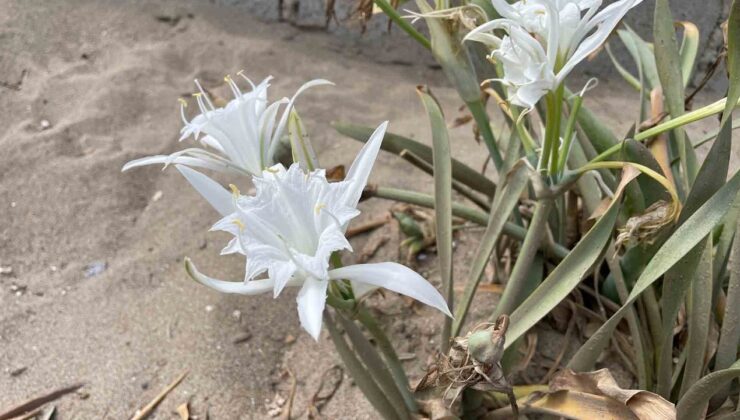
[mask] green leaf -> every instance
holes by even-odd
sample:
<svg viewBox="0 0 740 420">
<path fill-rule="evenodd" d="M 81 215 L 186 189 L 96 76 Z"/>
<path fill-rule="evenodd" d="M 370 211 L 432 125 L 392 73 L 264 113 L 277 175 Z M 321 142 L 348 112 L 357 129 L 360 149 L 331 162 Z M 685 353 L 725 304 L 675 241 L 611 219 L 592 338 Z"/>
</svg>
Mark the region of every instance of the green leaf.
<svg viewBox="0 0 740 420">
<path fill-rule="evenodd" d="M 707 375 L 695 383 L 680 400 L 676 406 L 677 416 L 677 420 L 693 420 L 703 418 L 704 412 L 710 399 L 718 389 L 722 389 L 734 379 L 740 377 L 740 361 L 736 361 L 733 365 L 726 369 L 717 371 Z"/>
<path fill-rule="evenodd" d="M 648 86 L 648 91 L 660 86 L 660 80 L 658 74 L 655 58 L 653 51 L 652 44 L 646 42 L 631 28 L 628 25 L 626 30 L 617 30 L 618 35 L 629 52 L 632 56 L 635 62 L 642 70 Z"/>
<path fill-rule="evenodd" d="M 510 325 L 506 335 L 506 345 L 510 345 L 523 335 L 563 300 L 580 282 L 598 260 L 611 236 L 620 209 L 619 198 L 625 184 L 636 177 L 639 172 L 634 171 L 638 173 L 625 174 L 612 202 L 604 214 L 566 257 L 550 274 L 545 280 L 510 316 Z"/>
<path fill-rule="evenodd" d="M 431 195 L 406 190 L 384 187 L 376 187 L 365 191 L 368 197 L 375 197 L 408 203 L 428 208 L 434 208 L 434 199 Z M 481 226 L 487 226 L 488 217 L 485 213 L 478 210 L 467 207 L 458 203 L 453 203 L 452 208 L 453 215 L 475 223 Z M 560 244 L 549 242 L 543 244 L 542 249 L 548 255 L 560 259 L 564 258 L 571 252 Z M 506 222 L 503 229 L 503 233 L 517 240 L 522 241 L 526 235 L 527 229 L 512 223 Z"/>
<path fill-rule="evenodd" d="M 471 264 L 467 282 L 456 312 L 452 332 L 453 337 L 459 334 L 483 273 L 507 220 L 518 202 L 522 192 L 527 185 L 527 169 L 525 165 L 519 165 L 509 174 L 507 183 L 496 197 L 496 201 L 490 215 L 487 227 L 480 241 L 476 255 Z"/>
<path fill-rule="evenodd" d="M 654 49 L 655 59 L 667 109 L 673 120 L 679 117 L 685 113 L 683 79 L 681 73 L 681 64 L 672 14 L 667 0 L 656 0 L 654 14 L 654 36 L 655 40 Z M 679 153 L 680 160 L 684 173 L 682 178 L 684 187 L 688 187 L 694 179 L 695 169 L 689 166 L 688 153 L 694 153 L 693 149 L 688 147 L 687 139 L 684 130 L 678 127 L 674 132 L 676 147 Z"/>
<path fill-rule="evenodd" d="M 740 98 L 740 5 L 738 1 L 734 0 L 732 4 L 728 22 L 728 36 L 727 67 L 729 75 L 729 85 L 727 98 L 727 102 L 734 105 Z M 731 116 L 733 108 L 728 106 L 723 112 L 722 123 L 726 122 Z"/>
<path fill-rule="evenodd" d="M 690 288 L 687 302 L 688 324 L 688 336 L 686 348 L 687 359 L 692 362 L 685 365 L 680 393 L 682 395 L 702 376 L 710 326 L 712 299 L 712 251 L 711 238 L 708 238 L 692 283 Z"/>
<path fill-rule="evenodd" d="M 529 293 L 536 285 L 532 285 L 528 280 L 533 278 L 529 275 L 529 271 L 533 265 L 534 260 L 548 233 L 548 222 L 549 214 L 554 206 L 554 201 L 550 197 L 536 202 L 535 209 L 520 250 L 502 295 L 489 320 L 493 323 L 500 315 L 513 313 L 527 297 Z"/>
<path fill-rule="evenodd" d="M 730 207 L 740 188 L 740 173 L 736 173 L 718 192 L 708 200 L 670 236 L 652 258 L 637 281 L 630 294 L 628 299 L 619 310 L 600 327 L 578 351 L 569 365 L 573 370 L 590 370 L 608 342 L 614 329 L 625 314 L 628 307 L 650 286 L 694 248 L 698 243 L 704 239 L 721 220 Z"/>
<path fill-rule="evenodd" d="M 374 346 L 367 338 L 352 320 L 345 318 L 341 313 L 337 312 L 336 315 L 343 327 L 349 339 L 356 354 L 362 361 L 373 379 L 378 385 L 393 407 L 401 419 L 409 419 L 409 414 L 406 408 L 403 397 L 400 392 L 387 366 L 383 361 Z"/>
<path fill-rule="evenodd" d="M 380 147 L 387 152 L 399 155 L 405 150 L 409 151 L 425 160 L 428 164 L 432 165 L 432 149 L 428 146 L 414 140 L 398 135 L 387 132 Z M 452 175 L 454 179 L 488 196 L 493 196 L 496 188 L 495 184 L 483 175 L 461 162 L 453 158 L 452 161 Z M 331 124 L 339 133 L 364 143 L 370 136 L 373 132 L 374 128 L 339 122 L 335 122 Z"/>
<path fill-rule="evenodd" d="M 676 23 L 684 28 L 683 37 L 680 49 L 681 69 L 683 80 L 683 86 L 686 87 L 690 82 L 695 67 L 698 50 L 699 40 L 699 32 L 698 28 L 694 23 L 686 21 L 681 21 Z"/>
<path fill-rule="evenodd" d="M 382 416 L 387 419 L 395 419 L 402 420 L 398 416 L 392 405 L 368 371 L 362 364 L 348 345 L 337 328 L 333 319 L 326 311 L 324 317 L 326 326 L 334 343 L 336 350 L 353 379 L 368 400 L 378 412 Z"/>
<path fill-rule="evenodd" d="M 624 151 L 625 159 L 619 159 L 643 165 L 661 174 L 665 175 L 662 170 L 651 151 L 643 144 L 631 139 L 627 139 L 624 143 Z M 646 208 L 658 200 L 670 200 L 669 196 L 664 187 L 652 178 L 643 174 L 637 178 L 640 190 L 644 198 L 644 204 Z"/>
<path fill-rule="evenodd" d="M 502 162 L 502 157 L 497 145 L 496 140 L 490 127 L 490 122 L 481 97 L 480 85 L 472 63 L 462 42 L 462 38 L 459 33 L 459 25 L 451 19 L 445 19 L 435 16 L 424 18 L 431 36 L 431 48 L 433 56 L 470 110 L 475 120 L 497 170 L 501 170 Z M 421 14 L 430 14 L 433 10 L 425 0 L 415 0 Z"/>
<path fill-rule="evenodd" d="M 715 360 L 714 369 L 719 370 L 728 368 L 737 357 L 740 340 L 740 238 L 736 237 L 732 246 L 732 255 L 729 263 L 730 279 L 728 287 L 724 314 L 721 327 L 720 337 Z M 727 390 L 725 387 L 721 392 L 721 396 L 726 396 Z"/>
<path fill-rule="evenodd" d="M 431 45 L 428 39 L 427 39 L 419 32 L 414 27 L 409 21 L 405 19 L 389 4 L 387 0 L 374 0 L 375 3 L 388 17 L 391 20 L 409 35 L 413 39 L 427 49 L 431 49 Z"/>
<path fill-rule="evenodd" d="M 617 71 L 627 83 L 638 91 L 642 91 L 642 85 L 639 79 L 630 73 L 617 59 L 612 52 L 610 47 L 608 43 L 605 43 L 605 48 L 614 66 Z"/>
<path fill-rule="evenodd" d="M 660 349 L 658 361 L 658 372 L 657 376 L 658 384 L 657 392 L 667 398 L 671 391 L 673 334 L 672 328 L 685 294 L 689 288 L 691 279 L 703 252 L 703 245 L 695 248 L 666 274 L 663 287 L 663 297 L 661 302 L 663 326 L 663 336 L 662 341 L 656 345 Z M 718 190 L 724 183 L 728 171 L 731 152 L 731 127 L 729 123 L 725 123 L 717 139 L 714 143 L 698 173 L 678 221 L 679 226 L 683 223 Z"/>
<path fill-rule="evenodd" d="M 437 101 L 426 87 L 418 86 L 417 91 L 430 120 L 433 148 L 434 185 L 436 241 L 439 269 L 443 291 L 448 305 L 452 311 L 454 300 L 454 293 L 452 271 L 452 174 L 449 138 L 443 113 Z M 451 337 L 452 319 L 446 316 L 442 334 L 442 353 L 447 354 Z"/>
<path fill-rule="evenodd" d="M 586 135 L 595 149 L 597 153 L 601 153 L 620 143 L 617 138 L 610 129 L 606 126 L 584 105 L 578 113 L 577 118 L 578 124 Z M 572 93 L 566 91 L 566 97 L 572 97 Z M 569 106 L 572 106 L 574 99 L 569 100 Z"/>
</svg>

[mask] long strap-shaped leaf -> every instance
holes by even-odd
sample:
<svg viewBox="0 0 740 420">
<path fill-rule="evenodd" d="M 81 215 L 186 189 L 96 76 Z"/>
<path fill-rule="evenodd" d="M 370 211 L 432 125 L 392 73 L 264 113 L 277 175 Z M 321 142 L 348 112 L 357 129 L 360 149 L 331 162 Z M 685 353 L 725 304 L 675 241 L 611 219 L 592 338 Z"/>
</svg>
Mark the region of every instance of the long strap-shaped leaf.
<svg viewBox="0 0 740 420">
<path fill-rule="evenodd" d="M 382 150 L 398 155 L 407 150 L 425 160 L 428 164 L 432 165 L 432 150 L 429 146 L 408 138 L 392 133 L 386 132 L 381 146 Z M 493 196 L 497 186 L 490 180 L 480 173 L 461 162 L 453 158 L 452 161 L 452 174 L 453 178 L 466 185 L 488 196 Z M 338 132 L 355 140 L 362 142 L 366 142 L 375 129 L 373 128 L 340 122 L 336 122 L 331 124 Z"/>
<path fill-rule="evenodd" d="M 530 296 L 511 314 L 509 328 L 506 335 L 505 344 L 509 346 L 522 336 L 541 319 L 545 316 L 567 296 L 578 284 L 598 259 L 611 236 L 618 215 L 619 203 L 619 198 L 626 184 L 638 175 L 638 171 L 628 167 L 630 170 L 625 171 L 619 188 L 615 193 L 615 198 L 605 213 L 567 256 Z"/>
<path fill-rule="evenodd" d="M 337 318 L 341 323 L 357 355 L 366 365 L 371 376 L 379 386 L 390 402 L 401 419 L 409 419 L 409 415 L 403 398 L 387 366 L 383 361 L 374 346 L 367 338 L 353 321 L 345 317 L 340 313 L 336 313 Z"/>
<path fill-rule="evenodd" d="M 654 49 L 655 58 L 662 89 L 666 99 L 666 104 L 669 112 L 674 119 L 685 113 L 683 79 L 681 72 L 681 59 L 676 39 L 676 34 L 672 14 L 667 0 L 656 0 L 654 15 L 654 36 L 655 40 Z M 690 168 L 687 153 L 694 153 L 693 149 L 688 146 L 686 135 L 682 128 L 677 128 L 674 132 L 683 172 L 684 187 L 686 191 L 693 180 L 696 168 Z"/>
<path fill-rule="evenodd" d="M 434 189 L 435 207 L 436 245 L 438 257 L 438 262 L 443 292 L 448 305 L 452 310 L 454 295 L 452 268 L 452 176 L 449 138 L 443 114 L 439 104 L 426 87 L 418 86 L 417 91 L 428 115 L 431 126 L 433 145 Z M 443 354 L 447 353 L 451 337 L 452 319 L 446 316 L 443 327 L 441 345 Z"/>
<path fill-rule="evenodd" d="M 482 237 L 475 257 L 471 265 L 467 282 L 456 312 L 452 332 L 453 337 L 458 335 L 463 324 L 474 295 L 486 266 L 501 233 L 524 188 L 527 184 L 527 169 L 525 165 L 520 165 L 509 175 L 507 184 L 496 197 L 495 206 L 490 215 L 487 227 Z"/>
<path fill-rule="evenodd" d="M 690 420 L 701 419 L 705 410 L 709 400 L 717 390 L 723 388 L 734 379 L 740 377 L 740 361 L 736 361 L 733 365 L 726 369 L 714 372 L 702 378 L 692 386 L 678 403 L 676 408 L 678 416 L 677 420 Z"/>
<path fill-rule="evenodd" d="M 391 404 L 378 385 L 372 378 L 368 371 L 357 358 L 344 339 L 335 324 L 335 321 L 328 312 L 324 312 L 325 323 L 337 351 L 354 381 L 362 391 L 369 401 L 382 417 L 386 419 L 396 419 L 401 420 Z"/>
<path fill-rule="evenodd" d="M 712 289 L 712 247 L 711 238 L 707 238 L 702 256 L 689 292 L 687 308 L 688 316 L 688 336 L 686 349 L 688 362 L 685 366 L 680 391 L 681 396 L 702 376 L 709 332 L 711 315 Z"/>
<path fill-rule="evenodd" d="M 706 237 L 721 220 L 731 205 L 740 188 L 740 172 L 737 173 L 684 223 L 665 242 L 650 261 L 637 281 L 624 305 L 604 324 L 589 339 L 578 351 L 568 365 L 569 368 L 579 371 L 585 371 L 590 370 L 608 342 L 614 329 L 625 314 L 628 307 L 651 285 L 664 274 Z"/>
</svg>

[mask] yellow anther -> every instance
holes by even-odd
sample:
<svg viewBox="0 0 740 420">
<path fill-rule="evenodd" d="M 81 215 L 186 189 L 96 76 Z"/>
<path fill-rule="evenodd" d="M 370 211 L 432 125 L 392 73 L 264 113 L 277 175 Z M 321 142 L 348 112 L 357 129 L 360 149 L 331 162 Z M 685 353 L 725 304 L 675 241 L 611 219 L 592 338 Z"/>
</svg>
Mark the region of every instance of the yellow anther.
<svg viewBox="0 0 740 420">
<path fill-rule="evenodd" d="M 268 167 L 270 168 L 263 169 L 266 171 L 275 174 L 273 173 L 278 173 L 279 171 L 278 169 L 273 167 Z"/>
<path fill-rule="evenodd" d="M 233 198 L 238 198 L 240 194 L 240 192 L 238 188 L 233 184 L 229 184 L 232 194 L 235 197 Z"/>
<path fill-rule="evenodd" d="M 244 229 L 245 227 L 244 223 L 240 220 L 239 219 L 235 219 L 231 222 L 238 226 L 238 227 L 240 230 L 240 231 Z"/>
<path fill-rule="evenodd" d="M 237 75 L 244 77 L 244 70 L 242 69 L 243 70 L 239 70 L 237 73 Z"/>
<path fill-rule="evenodd" d="M 232 80 L 230 75 L 227 74 L 224 78 L 224 81 L 228 83 Z"/>
<path fill-rule="evenodd" d="M 200 97 L 203 95 L 199 92 L 195 92 L 197 93 L 193 93 L 192 96 L 198 98 L 196 97 Z"/>
<path fill-rule="evenodd" d="M 315 213 L 318 215 L 322 209 L 326 207 L 326 204 L 322 203 L 320 203 L 316 205 L 314 211 L 315 209 Z"/>
<path fill-rule="evenodd" d="M 187 107 L 187 101 L 186 101 L 182 98 L 178 98 L 178 100 L 181 105 L 181 106 L 186 107 Z"/>
</svg>

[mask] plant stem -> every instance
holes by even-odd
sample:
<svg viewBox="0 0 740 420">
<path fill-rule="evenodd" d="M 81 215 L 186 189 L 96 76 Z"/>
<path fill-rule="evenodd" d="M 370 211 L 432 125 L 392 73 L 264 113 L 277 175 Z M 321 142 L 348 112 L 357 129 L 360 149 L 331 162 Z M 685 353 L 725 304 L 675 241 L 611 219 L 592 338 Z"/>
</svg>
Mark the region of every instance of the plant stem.
<svg viewBox="0 0 740 420">
<path fill-rule="evenodd" d="M 575 135 L 575 127 L 578 113 L 580 110 L 583 99 L 579 94 L 573 99 L 568 120 L 566 124 L 564 141 L 562 147 L 562 151 L 558 163 L 557 174 L 561 174 L 565 170 L 567 161 L 573 138 Z"/>
<path fill-rule="evenodd" d="M 550 175 L 553 176 L 557 174 L 559 159 L 560 136 L 561 132 L 562 106 L 564 90 L 564 84 L 561 84 L 556 90 L 552 98 L 552 102 L 548 107 L 548 113 L 546 134 L 550 139 L 550 145 L 551 151 L 550 155 L 549 170 Z M 552 107 L 552 112 L 550 111 L 550 107 Z"/>
<path fill-rule="evenodd" d="M 424 48 L 431 50 L 431 42 L 426 38 L 411 25 L 411 23 L 403 19 L 397 11 L 385 0 L 374 0 L 375 3 L 388 17 L 392 21 L 409 35 L 413 39 L 420 43 Z"/>
<path fill-rule="evenodd" d="M 553 206 L 553 200 L 548 198 L 537 202 L 532 219 L 525 238 L 508 282 L 507 283 L 503 294 L 490 319 L 495 321 L 501 314 L 511 314 L 527 296 L 525 296 L 528 290 L 532 290 L 531 285 L 526 284 L 527 275 L 537 253 L 542 243 L 547 231 L 549 213 Z"/>
<path fill-rule="evenodd" d="M 646 140 L 660 134 L 688 124 L 694 122 L 698 121 L 723 111 L 725 107 L 727 98 L 724 98 L 716 102 L 696 110 L 684 114 L 679 117 L 667 121 L 649 129 L 636 134 L 634 137 L 635 140 L 640 141 Z M 594 158 L 591 162 L 603 161 L 621 149 L 622 143 L 617 143 Z"/>
</svg>

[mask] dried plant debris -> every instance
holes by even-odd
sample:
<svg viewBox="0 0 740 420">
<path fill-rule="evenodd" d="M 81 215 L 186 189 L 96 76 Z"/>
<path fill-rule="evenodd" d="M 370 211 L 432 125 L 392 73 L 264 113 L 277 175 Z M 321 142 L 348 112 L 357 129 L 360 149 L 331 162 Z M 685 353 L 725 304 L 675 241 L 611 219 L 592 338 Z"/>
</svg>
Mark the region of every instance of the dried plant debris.
<svg viewBox="0 0 740 420">
<path fill-rule="evenodd" d="M 320 409 L 330 401 L 341 385 L 344 377 L 344 371 L 342 367 L 338 365 L 335 365 L 325 371 L 322 375 L 318 388 L 310 400 L 308 410 L 308 419 L 321 419 Z"/>
<path fill-rule="evenodd" d="M 558 373 L 549 384 L 549 390 L 545 392 L 533 392 L 524 402 L 520 402 L 524 412 L 546 413 L 570 418 L 585 419 L 611 418 L 618 419 L 660 420 L 676 419 L 676 411 L 674 405 L 657 394 L 642 390 L 623 389 L 617 383 L 607 368 L 592 372 L 578 373 L 568 370 Z"/>
<path fill-rule="evenodd" d="M 465 389 L 502 392 L 508 396 L 512 411 L 518 413 L 517 403 L 512 387 L 504 374 L 501 364 L 501 359 L 504 353 L 505 334 L 509 324 L 509 319 L 507 315 L 501 315 L 493 325 L 487 324 L 481 324 L 464 337 L 456 337 L 447 355 L 439 355 L 437 360 L 430 365 L 427 372 L 415 388 L 415 392 L 419 393 L 435 389 L 443 392 L 436 399 L 444 401 L 446 407 L 451 408 Z"/>
<path fill-rule="evenodd" d="M 619 234 L 616 241 L 616 246 L 633 246 L 639 243 L 652 243 L 663 228 L 669 225 L 674 221 L 678 210 L 674 203 L 669 203 L 661 200 L 654 203 L 646 209 L 644 213 L 632 217 L 628 219 L 624 227 L 619 230 Z"/>
</svg>

